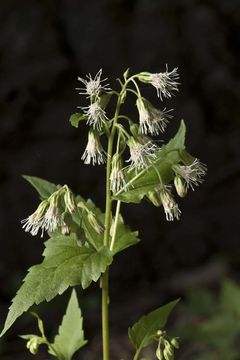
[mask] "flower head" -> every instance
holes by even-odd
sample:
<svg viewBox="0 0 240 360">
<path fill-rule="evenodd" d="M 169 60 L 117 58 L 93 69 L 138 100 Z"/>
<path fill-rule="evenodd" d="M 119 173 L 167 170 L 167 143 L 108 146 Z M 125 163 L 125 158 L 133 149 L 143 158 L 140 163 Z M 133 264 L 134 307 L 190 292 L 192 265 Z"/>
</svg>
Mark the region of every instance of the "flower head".
<svg viewBox="0 0 240 360">
<path fill-rule="evenodd" d="M 146 137 L 142 137 L 138 139 L 133 138 L 135 137 L 130 137 L 130 138 L 127 143 L 129 147 L 130 153 L 130 158 L 126 161 L 131 163 L 130 164 L 130 169 L 135 168 L 133 169 L 139 170 L 143 169 L 149 165 L 154 159 L 156 156 L 155 154 L 157 146 L 153 144 L 151 140 L 146 139 Z"/>
<path fill-rule="evenodd" d="M 46 200 L 42 202 L 41 202 L 37 209 L 34 213 L 30 215 L 26 218 L 20 221 L 23 225 L 22 227 L 25 231 L 26 232 L 30 232 L 33 236 L 37 235 L 38 231 L 42 228 L 42 232 L 41 237 L 43 237 L 43 233 L 44 229 L 43 224 L 44 218 L 44 214 L 48 205 L 48 201 Z"/>
<path fill-rule="evenodd" d="M 192 190 L 194 190 L 194 186 L 199 186 L 199 184 L 203 182 L 203 178 L 206 174 L 206 169 L 207 171 L 206 165 L 202 163 L 196 158 L 191 164 L 186 166 L 184 165 L 174 165 L 173 168 L 174 172 L 178 175 L 183 178 L 186 183 L 188 190 L 189 186 Z"/>
<path fill-rule="evenodd" d="M 126 182 L 124 177 L 122 160 L 120 156 L 117 154 L 116 153 L 113 157 L 112 162 L 112 168 L 110 176 L 110 183 L 111 191 L 114 193 L 118 192 L 118 191 L 126 186 Z"/>
<path fill-rule="evenodd" d="M 107 118 L 105 111 L 101 108 L 99 101 L 96 101 L 92 103 L 87 107 L 81 108 L 84 109 L 84 113 L 88 116 L 87 124 L 93 126 L 93 129 L 98 129 L 96 130 L 101 131 L 105 121 Z"/>
<path fill-rule="evenodd" d="M 66 235 L 70 233 L 70 223 L 68 219 L 76 208 L 74 197 L 70 189 L 65 185 L 59 189 L 51 194 L 49 198 L 41 202 L 36 211 L 27 218 L 21 221 L 23 229 L 27 232 L 30 232 L 33 236 L 37 235 L 39 230 L 41 229 L 41 237 L 43 237 L 44 230 L 45 231 L 53 232 L 60 228 L 63 234 Z M 61 209 L 64 205 L 65 210 Z"/>
<path fill-rule="evenodd" d="M 187 194 L 187 188 L 185 180 L 180 176 L 179 175 L 175 175 L 174 179 L 174 183 L 177 194 L 181 197 L 185 197 Z"/>
<path fill-rule="evenodd" d="M 46 231 L 53 232 L 57 230 L 58 226 L 61 226 L 62 224 L 62 219 L 58 206 L 58 199 L 54 197 L 50 200 L 50 202 L 49 206 L 44 216 L 42 225 L 42 229 L 43 229 Z"/>
<path fill-rule="evenodd" d="M 110 85 L 108 84 L 101 84 L 107 80 L 107 78 L 101 80 L 102 73 L 102 69 L 100 69 L 94 78 L 90 74 L 85 77 L 88 79 L 84 79 L 80 77 L 78 77 L 78 80 L 84 84 L 86 86 L 83 88 L 77 88 L 77 90 L 80 90 L 79 94 L 87 95 L 87 97 L 93 98 L 98 96 L 102 91 L 107 91 L 111 90 L 108 86 Z"/>
<path fill-rule="evenodd" d="M 152 135 L 159 135 L 160 132 L 164 132 L 169 121 L 168 119 L 172 118 L 172 116 L 168 113 L 172 110 L 167 110 L 165 109 L 161 111 L 152 106 L 150 102 L 143 98 L 138 98 L 136 102 L 139 114 L 139 133 L 144 134 L 150 133 Z"/>
<path fill-rule="evenodd" d="M 156 89 L 157 91 L 157 95 L 162 101 L 164 96 L 164 98 L 169 98 L 171 97 L 173 92 L 178 90 L 178 86 L 180 83 L 176 81 L 179 79 L 178 68 L 174 68 L 173 70 L 169 72 L 168 70 L 168 66 L 166 64 L 166 70 L 165 72 L 155 73 L 150 73 L 146 72 L 142 73 L 139 74 L 139 80 L 148 83 L 152 84 Z"/>
<path fill-rule="evenodd" d="M 90 129 L 88 136 L 88 142 L 85 150 L 82 156 L 82 160 L 83 160 L 85 164 L 91 164 L 91 161 L 93 165 L 97 164 L 99 165 L 105 162 L 106 158 L 106 156 L 101 144 L 100 141 L 99 135 L 95 132 L 91 130 Z"/>
<path fill-rule="evenodd" d="M 160 197 L 165 213 L 167 221 L 173 221 L 175 217 L 178 221 L 179 220 L 181 212 L 171 193 L 171 188 L 165 186 L 164 188 L 160 190 Z"/>
</svg>

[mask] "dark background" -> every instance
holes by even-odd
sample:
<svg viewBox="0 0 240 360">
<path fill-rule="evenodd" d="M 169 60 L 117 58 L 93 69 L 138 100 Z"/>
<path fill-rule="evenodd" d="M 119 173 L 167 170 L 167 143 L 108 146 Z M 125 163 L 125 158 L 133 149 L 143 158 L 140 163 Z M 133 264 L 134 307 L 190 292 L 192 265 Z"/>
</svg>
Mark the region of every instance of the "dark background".
<svg viewBox="0 0 240 360">
<path fill-rule="evenodd" d="M 239 201 L 240 145 L 239 100 L 240 96 L 239 65 L 240 5 L 239 0 L 214 0 L 210 1 L 186 0 L 131 0 L 79 1 L 75 0 L 41 1 L 32 0 L 10 1 L 2 0 L 0 4 L 0 103 L 1 110 L 0 129 L 0 252 L 0 314 L 2 323 L 6 314 L 8 305 L 29 266 L 40 261 L 43 248 L 42 240 L 24 233 L 21 229 L 20 220 L 32 212 L 38 203 L 38 199 L 33 189 L 21 178 L 21 174 L 39 176 L 55 183 L 68 183 L 72 189 L 85 197 L 91 197 L 102 209 L 104 205 L 104 168 L 84 166 L 81 159 L 86 143 L 87 130 L 82 127 L 77 130 L 70 126 L 68 119 L 82 101 L 75 89 L 79 85 L 76 78 L 87 73 L 95 74 L 101 67 L 112 88 L 119 86 L 115 81 L 129 66 L 133 72 L 145 71 L 156 72 L 163 71 L 167 62 L 171 68 L 178 66 L 181 79 L 180 94 L 163 104 L 173 108 L 175 117 L 164 137 L 165 141 L 174 134 L 181 118 L 185 119 L 188 131 L 187 144 L 190 151 L 208 165 L 208 175 L 204 184 L 179 203 L 182 213 L 181 222 L 167 223 L 161 208 L 155 208 L 145 202 L 140 205 L 123 206 L 123 212 L 132 228 L 140 230 L 141 244 L 118 256 L 112 269 L 111 284 L 111 310 L 112 328 L 115 335 L 114 348 L 118 358 L 126 356 L 124 345 L 126 329 L 139 315 L 168 300 L 178 296 L 184 296 L 186 290 L 197 285 L 217 287 L 225 275 L 238 280 L 240 263 L 239 230 Z M 99 349 L 99 300 L 96 286 L 85 295 L 80 295 L 80 301 L 89 313 L 85 322 L 91 349 Z M 16 342 L 16 333 L 24 333 L 32 322 L 28 319 L 17 324 L 1 342 L 2 359 L 11 360 L 16 352 L 25 359 L 32 357 L 24 351 L 24 342 Z M 69 296 L 69 291 L 62 301 L 57 299 L 52 307 L 43 305 L 40 311 L 50 329 L 58 321 Z M 157 106 L 159 102 L 154 89 L 145 87 L 146 96 Z M 94 359 L 89 354 L 85 359 Z"/>
</svg>

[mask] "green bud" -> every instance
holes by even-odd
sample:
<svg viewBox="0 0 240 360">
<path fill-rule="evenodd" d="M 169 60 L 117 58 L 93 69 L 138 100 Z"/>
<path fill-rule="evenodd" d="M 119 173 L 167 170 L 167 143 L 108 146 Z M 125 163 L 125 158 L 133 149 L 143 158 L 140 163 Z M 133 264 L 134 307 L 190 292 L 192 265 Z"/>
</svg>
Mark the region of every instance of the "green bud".
<svg viewBox="0 0 240 360">
<path fill-rule="evenodd" d="M 176 175 L 174 179 L 174 183 L 175 187 L 176 190 L 178 195 L 181 197 L 185 197 L 187 194 L 187 188 L 186 183 L 184 179 L 178 175 Z"/>
<path fill-rule="evenodd" d="M 139 126 L 137 124 L 133 123 L 130 125 L 130 131 L 134 138 L 137 139 L 139 138 Z"/>
<path fill-rule="evenodd" d="M 98 234 L 102 234 L 104 231 L 104 227 L 97 219 L 93 212 L 89 211 L 87 215 L 88 220 L 91 225 Z"/>
<path fill-rule="evenodd" d="M 70 214 L 72 214 L 76 207 L 75 200 L 72 192 L 68 187 L 67 190 L 65 192 L 64 196 L 64 200 L 66 207 Z"/>
<path fill-rule="evenodd" d="M 174 353 L 169 352 L 168 348 L 165 348 L 163 351 L 163 353 L 165 360 L 173 360 L 174 358 Z"/>
<path fill-rule="evenodd" d="M 160 347 L 159 345 L 156 351 L 156 356 L 158 360 L 163 360 L 164 358 L 163 357 L 163 353 Z"/>
<path fill-rule="evenodd" d="M 32 336 L 29 341 L 28 341 L 26 345 L 27 349 L 29 349 L 30 353 L 34 355 L 37 354 L 39 346 L 44 342 L 42 338 L 38 336 L 32 335 Z"/>
<path fill-rule="evenodd" d="M 129 76 L 130 68 L 128 68 L 124 73 L 123 75 L 125 82 Z"/>
<path fill-rule="evenodd" d="M 173 347 L 177 349 L 179 349 L 179 340 L 178 342 L 177 338 L 172 338 L 170 342 Z"/>
<path fill-rule="evenodd" d="M 159 195 L 156 191 L 149 191 L 147 195 L 149 199 L 153 204 L 154 205 L 157 207 L 161 206 L 162 202 Z M 157 334 L 159 335 L 158 332 Z"/>
</svg>

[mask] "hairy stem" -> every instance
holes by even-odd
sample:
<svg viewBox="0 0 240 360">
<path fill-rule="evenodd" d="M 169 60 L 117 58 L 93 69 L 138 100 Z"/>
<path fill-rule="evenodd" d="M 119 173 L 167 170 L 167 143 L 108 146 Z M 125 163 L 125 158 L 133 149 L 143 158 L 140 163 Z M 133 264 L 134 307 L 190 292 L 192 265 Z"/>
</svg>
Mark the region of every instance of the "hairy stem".
<svg viewBox="0 0 240 360">
<path fill-rule="evenodd" d="M 109 241 L 110 235 L 111 220 L 112 216 L 111 211 L 112 200 L 111 197 L 110 178 L 112 157 L 113 149 L 114 137 L 116 130 L 116 125 L 121 105 L 121 92 L 117 102 L 113 123 L 112 129 L 109 137 L 108 144 L 108 152 L 106 175 L 106 197 L 105 218 L 105 222 L 104 245 L 110 247 Z M 109 337 L 109 311 L 108 307 L 109 301 L 109 293 L 108 295 L 109 287 L 109 272 L 108 268 L 102 276 L 102 330 L 103 352 L 103 360 L 110 360 Z"/>
<path fill-rule="evenodd" d="M 114 138 L 117 126 L 116 127 L 117 123 L 121 106 L 123 100 L 123 96 L 127 88 L 128 83 L 137 75 L 135 75 L 126 80 L 124 84 L 120 82 L 122 89 L 118 97 L 116 108 L 113 120 L 111 132 L 109 136 L 107 153 L 108 155 L 107 161 L 106 176 L 106 197 L 105 216 L 105 220 L 104 245 L 110 247 L 110 242 L 109 244 L 110 236 L 110 231 L 112 216 L 111 211 L 112 203 L 110 183 L 111 165 L 112 161 Z M 102 289 L 102 330 L 103 352 L 103 360 L 110 360 L 109 337 L 109 311 L 108 307 L 109 301 L 109 269 L 107 268 L 101 279 Z M 120 202 L 118 206 L 118 211 L 120 211 Z"/>
</svg>

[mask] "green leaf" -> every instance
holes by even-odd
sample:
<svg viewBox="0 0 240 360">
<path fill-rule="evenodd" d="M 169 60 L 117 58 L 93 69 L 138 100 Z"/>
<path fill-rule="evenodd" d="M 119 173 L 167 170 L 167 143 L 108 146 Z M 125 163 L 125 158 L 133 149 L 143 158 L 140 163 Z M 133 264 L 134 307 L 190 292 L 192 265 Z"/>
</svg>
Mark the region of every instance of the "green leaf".
<svg viewBox="0 0 240 360">
<path fill-rule="evenodd" d="M 37 177 L 24 175 L 23 174 L 23 178 L 26 180 L 36 189 L 40 196 L 43 200 L 47 198 L 54 192 L 60 188 L 60 185 L 57 185 L 49 182 L 43 179 Z"/>
<path fill-rule="evenodd" d="M 56 336 L 52 345 L 54 350 L 56 350 L 56 355 L 50 347 L 49 353 L 55 356 L 58 355 L 58 360 L 71 360 L 73 354 L 88 342 L 84 339 L 83 324 L 83 320 L 79 306 L 77 298 L 76 292 L 77 291 L 73 290 L 67 308 L 66 313 L 63 318 L 62 323 L 59 328 L 58 333 Z"/>
<path fill-rule="evenodd" d="M 118 221 L 117 229 L 116 232 L 116 236 L 113 248 L 113 254 L 119 253 L 120 252 L 127 248 L 136 244 L 140 241 L 138 238 L 138 231 L 131 231 L 131 230 L 126 224 L 125 225 L 122 217 L 120 214 Z M 113 223 L 114 225 L 114 220 Z"/>
<path fill-rule="evenodd" d="M 139 350 L 149 345 L 155 341 L 156 335 L 158 330 L 162 329 L 165 325 L 167 321 L 169 315 L 173 309 L 179 301 L 179 299 L 171 302 L 159 308 L 144 316 L 136 323 L 129 329 L 129 337 L 131 341 L 135 346 L 137 350 Z"/>
<path fill-rule="evenodd" d="M 56 236 L 48 240 L 45 244 L 44 258 L 43 262 L 30 268 L 22 286 L 13 300 L 6 320 L 4 328 L 0 336 L 4 334 L 21 314 L 28 310 L 34 304 L 38 304 L 45 300 L 50 302 L 57 294 L 61 294 L 70 286 L 75 286 L 81 284 L 83 288 L 87 288 L 93 280 L 96 282 L 112 261 L 112 256 L 108 248 L 103 247 L 98 251 L 86 246 L 78 247 L 77 236 L 73 234 L 69 236 Z"/>
<path fill-rule="evenodd" d="M 79 113 L 75 113 L 73 114 L 72 114 L 69 120 L 72 126 L 76 128 L 78 128 L 80 120 L 81 121 L 85 121 L 87 120 L 87 116 L 84 114 Z"/>
<path fill-rule="evenodd" d="M 178 163 L 181 159 L 180 154 L 185 148 L 184 141 L 185 143 L 185 135 L 186 129 L 183 119 L 178 131 L 174 138 L 170 140 L 168 144 L 162 146 L 159 150 L 156 155 L 156 159 L 152 165 L 136 174 L 134 169 L 130 171 L 127 168 L 125 171 L 126 185 L 128 190 L 126 192 L 123 188 L 115 194 L 114 198 L 128 203 L 132 202 L 135 203 L 139 203 L 150 191 L 154 191 L 159 184 L 159 173 L 164 183 L 168 183 L 172 181 L 174 177 L 174 173 L 172 169 L 172 165 Z"/>
</svg>

